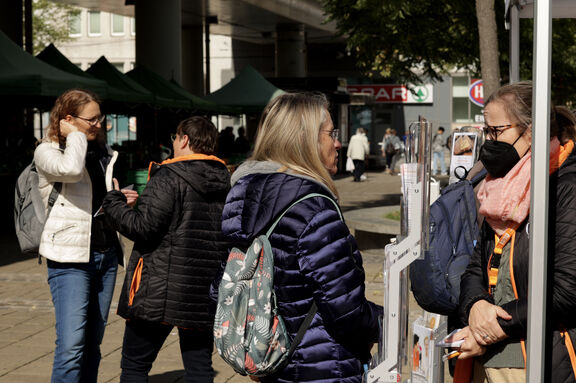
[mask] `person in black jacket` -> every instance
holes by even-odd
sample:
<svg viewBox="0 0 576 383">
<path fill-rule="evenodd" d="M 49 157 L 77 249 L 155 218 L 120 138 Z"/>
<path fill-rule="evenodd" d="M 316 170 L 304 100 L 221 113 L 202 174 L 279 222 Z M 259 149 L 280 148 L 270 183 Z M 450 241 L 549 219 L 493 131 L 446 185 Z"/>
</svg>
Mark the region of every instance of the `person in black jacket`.
<svg viewBox="0 0 576 383">
<path fill-rule="evenodd" d="M 467 326 L 454 336 L 453 340 L 465 339 L 460 349 L 460 359 L 475 357 L 474 382 L 512 382 L 525 381 L 525 364 L 527 333 L 527 307 L 530 227 L 529 223 L 531 159 L 531 130 L 540 128 L 532 125 L 532 84 L 528 81 L 503 86 L 487 99 L 484 111 L 487 139 L 480 151 L 480 159 L 489 173 L 477 193 L 480 204 L 479 213 L 485 217 L 477 247 L 461 280 L 460 312 L 462 320 Z M 576 136 L 576 120 L 570 111 L 563 107 L 552 107 L 550 122 L 550 173 L 548 275 L 549 307 L 546 324 L 548 345 L 545 354 L 546 382 L 562 382 L 575 381 L 576 358 L 572 358 L 576 336 L 576 319 L 573 314 L 576 309 L 576 244 L 573 240 L 576 236 L 576 154 L 573 149 Z"/>
<path fill-rule="evenodd" d="M 211 360 L 213 345 L 212 327 L 214 315 L 209 298 L 209 288 L 222 263 L 227 257 L 227 243 L 221 233 L 222 210 L 230 185 L 229 173 L 223 161 L 213 155 L 218 138 L 217 130 L 211 122 L 201 117 L 192 117 L 181 122 L 173 139 L 174 158 L 151 166 L 149 181 L 140 198 L 136 209 L 129 208 L 123 195 L 118 190 L 107 193 L 103 206 L 106 215 L 118 231 L 135 242 L 119 301 L 118 314 L 127 319 L 123 343 L 121 366 L 121 382 L 144 382 L 161 347 L 174 326 L 178 327 L 186 382 L 212 382 L 214 373 Z"/>
</svg>

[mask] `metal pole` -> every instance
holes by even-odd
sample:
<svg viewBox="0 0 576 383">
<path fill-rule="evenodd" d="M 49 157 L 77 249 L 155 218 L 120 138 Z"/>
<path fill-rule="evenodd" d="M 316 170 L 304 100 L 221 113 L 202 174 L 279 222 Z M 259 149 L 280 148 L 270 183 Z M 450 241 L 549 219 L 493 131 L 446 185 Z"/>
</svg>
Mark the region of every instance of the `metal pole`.
<svg viewBox="0 0 576 383">
<path fill-rule="evenodd" d="M 205 58 L 206 62 L 205 67 L 205 93 L 206 95 L 210 94 L 210 79 L 211 75 L 210 54 L 210 22 L 208 18 L 204 19 L 204 26 L 205 48 Z"/>
<path fill-rule="evenodd" d="M 535 4 L 534 17 L 534 52 L 533 71 L 534 85 L 533 94 L 531 195 L 530 222 L 530 253 L 528 307 L 528 329 L 527 338 L 528 342 L 527 379 L 528 383 L 544 382 L 545 367 L 544 358 L 546 354 L 545 349 L 546 307 L 548 220 L 549 180 L 549 126 L 550 120 L 551 44 L 551 9 L 550 0 L 536 0 Z"/>
<path fill-rule="evenodd" d="M 518 10 L 517 5 L 513 5 L 510 9 L 510 61 L 509 74 L 511 83 L 520 81 L 519 67 L 520 65 L 520 47 L 519 41 L 520 37 L 519 30 L 519 14 Z"/>
</svg>

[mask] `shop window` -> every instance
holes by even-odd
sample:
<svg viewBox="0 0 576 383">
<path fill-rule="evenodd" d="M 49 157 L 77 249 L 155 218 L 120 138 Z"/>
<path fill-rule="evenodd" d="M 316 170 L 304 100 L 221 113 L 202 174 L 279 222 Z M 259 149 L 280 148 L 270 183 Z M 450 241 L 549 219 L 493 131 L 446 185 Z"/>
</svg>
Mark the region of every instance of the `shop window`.
<svg viewBox="0 0 576 383">
<path fill-rule="evenodd" d="M 468 96 L 470 84 L 472 83 L 473 79 L 469 76 L 456 76 L 452 78 L 452 101 L 453 111 L 452 122 L 460 124 L 476 124 L 482 121 L 482 112 L 483 108 L 473 103 Z"/>
</svg>

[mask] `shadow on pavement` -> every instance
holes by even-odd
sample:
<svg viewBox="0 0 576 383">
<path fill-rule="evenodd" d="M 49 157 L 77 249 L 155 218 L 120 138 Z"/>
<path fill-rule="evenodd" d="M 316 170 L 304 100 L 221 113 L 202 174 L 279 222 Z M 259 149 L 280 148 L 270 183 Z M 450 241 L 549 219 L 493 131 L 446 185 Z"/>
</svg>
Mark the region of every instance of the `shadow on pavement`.
<svg viewBox="0 0 576 383">
<path fill-rule="evenodd" d="M 184 382 L 184 370 L 178 370 L 176 371 L 171 371 L 160 374 L 154 375 L 149 375 L 149 383 L 171 383 Z"/>
<path fill-rule="evenodd" d="M 20 250 L 16 236 L 13 231 L 13 228 L 6 229 L 2 227 L 2 231 L 0 234 L 0 267 L 14 263 L 30 259 L 35 258 L 35 256 L 27 256 L 22 254 Z"/>
</svg>

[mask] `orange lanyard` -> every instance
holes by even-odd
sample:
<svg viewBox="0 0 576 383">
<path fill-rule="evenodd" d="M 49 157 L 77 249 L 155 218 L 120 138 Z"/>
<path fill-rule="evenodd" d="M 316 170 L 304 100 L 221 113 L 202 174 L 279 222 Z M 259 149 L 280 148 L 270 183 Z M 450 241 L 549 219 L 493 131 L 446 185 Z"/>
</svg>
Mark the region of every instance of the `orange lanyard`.
<svg viewBox="0 0 576 383">
<path fill-rule="evenodd" d="M 492 254 L 489 260 L 488 265 L 489 291 L 492 296 L 497 283 L 499 265 L 500 267 L 500 261 L 503 249 L 514 236 L 519 224 L 515 222 L 511 227 L 507 228 L 505 232 L 499 237 L 495 234 L 495 246 Z"/>
</svg>

